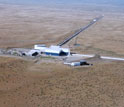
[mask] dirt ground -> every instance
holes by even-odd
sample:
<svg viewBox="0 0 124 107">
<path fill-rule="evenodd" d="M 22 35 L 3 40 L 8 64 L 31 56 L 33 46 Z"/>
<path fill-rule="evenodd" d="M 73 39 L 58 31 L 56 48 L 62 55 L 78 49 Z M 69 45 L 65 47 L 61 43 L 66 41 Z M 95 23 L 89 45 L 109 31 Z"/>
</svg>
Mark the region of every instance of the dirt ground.
<svg viewBox="0 0 124 107">
<path fill-rule="evenodd" d="M 72 50 L 83 53 L 91 53 L 107 55 L 118 56 L 124 56 L 124 48 L 123 50 L 124 42 L 124 37 L 123 33 L 124 29 L 124 13 L 116 9 L 112 8 L 113 10 L 109 11 L 110 8 L 106 7 L 103 7 L 102 10 L 98 7 L 94 9 L 93 7 L 88 8 L 89 7 L 84 6 L 80 7 L 64 7 L 58 7 L 36 6 L 38 7 L 32 6 L 22 6 L 12 5 L 14 6 L 8 5 L 0 5 L 1 9 L 0 10 L 0 46 L 1 48 L 14 47 L 32 47 L 34 44 L 39 43 L 43 43 L 49 45 L 53 44 L 57 44 L 72 34 L 78 29 L 86 25 L 94 18 L 103 14 L 106 16 L 99 22 L 94 25 L 84 32 L 80 34 L 77 40 L 80 45 L 80 47 L 74 47 L 73 44 L 75 43 L 75 39 L 68 43 L 66 47 L 68 47 L 68 46 L 73 49 Z M 95 10 L 91 11 L 92 8 Z M 108 11 L 106 11 L 107 9 L 108 8 Z"/>
<path fill-rule="evenodd" d="M 123 107 L 124 95 L 124 62 L 98 61 L 98 63 L 94 63 L 94 66 L 88 67 L 70 67 L 57 63 L 37 63 L 19 58 L 0 57 L 0 106 L 3 107 Z M 0 4 L 0 48 L 17 47 L 33 47 L 33 44 L 38 43 L 44 43 L 48 45 L 52 44 L 56 44 L 63 40 L 67 36 L 71 34 L 79 28 L 86 25 L 91 20 L 95 17 L 101 15 L 98 7 L 97 11 L 91 11 L 85 7 L 77 8 L 75 7 L 59 9 L 61 8 L 46 7 L 42 6 L 41 7 L 29 6 L 28 7 L 15 5 L 4 5 Z M 103 8 L 102 13 L 106 16 L 101 21 L 94 25 L 86 31 L 80 34 L 78 38 L 79 47 L 72 46 L 75 41 L 73 40 L 64 47 L 70 47 L 72 51 L 80 53 L 85 53 L 107 55 L 111 56 L 124 57 L 124 34 L 123 36 L 124 28 L 124 14 L 119 11 L 112 10 L 106 12 Z"/>
<path fill-rule="evenodd" d="M 124 67 L 123 69 L 124 63 L 120 62 L 103 63 L 95 64 L 94 66 L 90 67 L 79 67 L 75 68 L 62 65 L 63 64 L 45 63 L 35 64 L 35 63 L 15 58 L 9 58 L 1 57 L 0 60 L 0 103 L 1 107 L 92 107 L 90 106 L 97 107 L 123 107 L 124 103 L 123 104 L 124 96 Z"/>
</svg>

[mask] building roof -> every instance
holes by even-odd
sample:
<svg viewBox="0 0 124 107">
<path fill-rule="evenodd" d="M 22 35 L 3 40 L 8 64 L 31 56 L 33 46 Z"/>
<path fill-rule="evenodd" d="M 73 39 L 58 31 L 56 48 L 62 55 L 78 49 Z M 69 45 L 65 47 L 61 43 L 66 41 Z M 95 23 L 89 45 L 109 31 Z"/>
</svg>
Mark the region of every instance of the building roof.
<svg viewBox="0 0 124 107">
<path fill-rule="evenodd" d="M 60 46 L 56 46 L 52 45 L 50 47 L 46 47 L 43 45 L 37 44 L 39 45 L 34 45 L 34 49 L 38 49 L 43 52 L 49 53 L 53 53 L 60 54 L 62 51 L 66 53 L 69 53 L 71 51 L 67 48 L 61 48 Z"/>
</svg>

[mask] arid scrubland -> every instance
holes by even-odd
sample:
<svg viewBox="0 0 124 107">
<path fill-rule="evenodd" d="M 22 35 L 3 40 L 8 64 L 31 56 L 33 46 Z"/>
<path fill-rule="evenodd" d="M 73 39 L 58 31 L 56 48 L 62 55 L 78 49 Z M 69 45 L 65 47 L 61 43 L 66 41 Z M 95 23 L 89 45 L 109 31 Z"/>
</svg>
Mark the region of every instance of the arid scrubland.
<svg viewBox="0 0 124 107">
<path fill-rule="evenodd" d="M 92 19 L 101 15 L 104 14 L 105 17 L 99 22 L 91 27 L 87 30 L 79 35 L 78 39 L 77 39 L 79 44 L 82 46 L 74 48 L 73 45 L 75 41 L 75 39 L 73 40 L 68 44 L 74 51 L 86 53 L 94 53 L 108 55 L 118 56 L 123 56 L 124 50 L 123 48 L 124 44 L 124 38 L 123 34 L 124 28 L 124 16 L 123 12 L 120 12 L 123 10 L 119 10 L 112 8 L 114 10 L 109 10 L 111 7 L 110 8 L 102 7 L 100 8 L 99 6 L 96 8 L 91 7 L 89 8 L 85 6 L 65 8 L 63 7 L 37 6 L 39 7 L 33 6 L 24 6 L 12 5 L 14 6 L 8 5 L 1 5 L 0 14 L 1 14 L 0 19 L 0 46 L 1 48 L 14 47 L 32 47 L 34 44 L 39 43 L 44 43 L 49 45 L 53 44 L 57 44 L 68 36 L 72 34 L 78 29 L 88 24 Z M 103 10 L 100 9 L 103 8 Z M 90 10 L 92 9 L 93 11 Z"/>
<path fill-rule="evenodd" d="M 70 67 L 57 63 L 34 63 L 34 61 L 30 61 L 20 58 L 16 58 L 2 57 L 1 55 L 0 60 L 0 106 L 3 107 L 123 107 L 124 95 L 124 63 L 115 61 L 102 62 L 94 63 L 94 66 L 90 67 Z M 34 44 L 39 43 L 44 43 L 48 45 L 54 44 L 58 43 L 81 27 L 86 25 L 88 23 L 94 18 L 101 15 L 101 11 L 105 16 L 101 21 L 94 25 L 84 32 L 79 35 L 78 40 L 80 47 L 74 47 L 73 45 L 75 41 L 73 40 L 69 43 L 66 46 L 71 48 L 73 52 L 107 55 L 109 56 L 124 57 L 124 14 L 119 11 L 104 11 L 97 9 L 98 11 L 92 11 L 86 8 L 85 6 L 80 9 L 75 7 L 62 9 L 54 7 L 55 8 L 41 6 L 41 7 L 30 6 L 8 5 L 0 5 L 0 48 L 21 47 L 27 47 L 31 48 Z"/>
<path fill-rule="evenodd" d="M 29 106 L 36 107 L 52 107 L 50 106 L 59 107 L 67 106 L 76 107 L 80 107 L 84 106 L 86 107 L 91 106 L 100 107 L 98 106 L 104 107 L 108 106 L 109 107 L 123 107 L 124 93 L 124 86 L 123 88 L 124 80 L 124 68 L 123 70 L 124 63 L 120 62 L 116 62 L 95 64 L 93 67 L 83 67 L 73 68 L 61 65 L 62 64 L 50 64 L 48 63 L 36 64 L 32 62 L 22 60 L 22 59 L 9 58 L 1 57 L 0 60 L 0 82 L 1 86 L 0 91 L 0 105 L 3 107 L 25 107 Z"/>
</svg>

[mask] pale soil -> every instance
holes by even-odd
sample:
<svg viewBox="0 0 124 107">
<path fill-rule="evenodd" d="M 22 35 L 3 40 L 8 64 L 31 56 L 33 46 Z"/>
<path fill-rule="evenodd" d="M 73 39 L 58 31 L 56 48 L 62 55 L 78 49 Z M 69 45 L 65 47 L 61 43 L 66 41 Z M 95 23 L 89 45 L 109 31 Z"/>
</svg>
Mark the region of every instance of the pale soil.
<svg viewBox="0 0 124 107">
<path fill-rule="evenodd" d="M 0 107 L 123 107 L 124 95 L 124 62 L 118 62 L 102 61 L 95 59 L 99 62 L 93 62 L 95 66 L 89 67 L 79 67 L 73 68 L 57 63 L 35 63 L 32 61 L 27 61 L 22 59 L 14 58 L 0 57 Z M 101 13 L 96 11 L 92 12 L 88 10 L 83 9 L 77 12 L 77 9 L 72 10 L 60 9 L 44 7 L 30 7 L 20 6 L 0 5 L 0 48 L 17 47 L 33 47 L 33 44 L 37 43 L 56 44 L 63 40 L 67 36 L 71 34 L 77 29 L 81 27 L 86 25 L 91 20 L 95 17 L 100 15 Z M 73 47 L 74 39 L 65 47 L 71 47 L 72 51 L 77 52 L 94 54 L 94 53 L 112 56 L 123 57 L 124 55 L 124 38 L 123 34 L 124 30 L 124 14 L 117 12 L 112 13 L 102 11 L 105 15 L 104 19 L 99 22 L 86 31 L 80 34 L 77 41 L 82 45 L 79 47 Z"/>
<path fill-rule="evenodd" d="M 99 22 L 94 25 L 84 32 L 80 34 L 78 38 L 78 43 L 82 46 L 78 47 L 72 47 L 75 41 L 75 39 L 70 42 L 66 47 L 70 46 L 75 51 L 83 53 L 94 53 L 106 55 L 119 56 L 124 56 L 124 33 L 123 35 L 124 27 L 124 16 L 123 12 L 105 12 L 103 7 L 103 12 L 98 11 L 100 10 L 98 7 L 97 11 L 90 11 L 90 7 L 89 10 L 84 6 L 83 8 L 83 6 L 76 10 L 75 7 L 62 9 L 58 8 L 54 8 L 39 6 L 35 7 L 27 6 L 17 6 L 5 5 L 1 5 L 0 14 L 0 46 L 1 48 L 12 47 L 33 47 L 33 44 L 40 43 L 44 43 L 49 45 L 53 44 L 57 44 L 61 41 L 68 36 L 72 34 L 78 29 L 83 26 L 84 26 L 89 23 L 92 19 L 103 14 L 106 16 Z"/>
<path fill-rule="evenodd" d="M 123 69 L 124 63 L 119 62 L 101 63 L 94 64 L 94 66 L 90 67 L 78 67 L 74 68 L 69 67 L 59 64 L 46 63 L 36 64 L 32 62 L 22 60 L 22 59 L 9 58 L 1 57 L 0 60 L 0 85 L 1 83 L 0 90 L 0 103 L 1 107 L 64 107 L 89 107 L 93 106 L 94 107 L 123 107 L 124 93 L 124 67 Z"/>
</svg>

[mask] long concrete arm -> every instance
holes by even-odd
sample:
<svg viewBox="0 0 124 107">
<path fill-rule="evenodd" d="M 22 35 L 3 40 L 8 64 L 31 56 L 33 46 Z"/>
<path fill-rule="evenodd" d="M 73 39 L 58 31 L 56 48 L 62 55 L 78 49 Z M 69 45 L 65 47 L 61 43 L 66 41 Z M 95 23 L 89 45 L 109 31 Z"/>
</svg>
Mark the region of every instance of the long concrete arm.
<svg viewBox="0 0 124 107">
<path fill-rule="evenodd" d="M 58 44 L 58 46 L 62 46 L 68 42 L 72 39 L 77 36 L 82 32 L 84 31 L 97 22 L 103 18 L 105 16 L 102 16 L 98 17 L 94 19 L 87 25 L 79 30 L 75 33 L 69 37 L 67 38 L 63 41 Z"/>
</svg>

